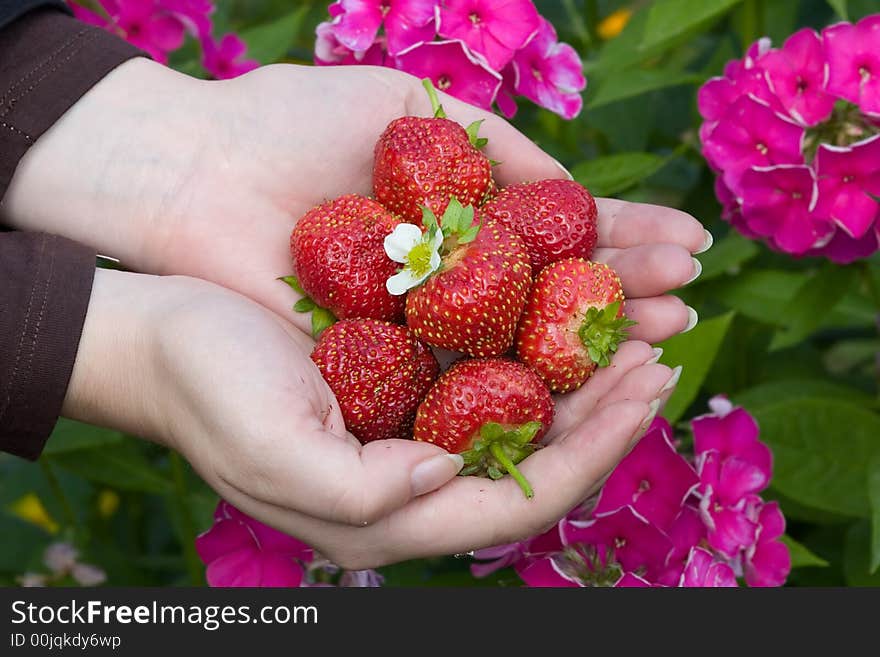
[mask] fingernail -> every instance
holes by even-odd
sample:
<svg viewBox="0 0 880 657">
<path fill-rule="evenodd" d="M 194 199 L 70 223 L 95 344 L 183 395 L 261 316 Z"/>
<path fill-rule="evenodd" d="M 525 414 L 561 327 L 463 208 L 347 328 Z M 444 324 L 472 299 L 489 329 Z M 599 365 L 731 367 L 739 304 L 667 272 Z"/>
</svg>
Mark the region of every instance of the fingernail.
<svg viewBox="0 0 880 657">
<path fill-rule="evenodd" d="M 672 374 L 670 378 L 658 392 L 658 396 L 662 396 L 662 394 L 674 388 L 677 384 L 680 378 L 681 374 L 683 370 L 683 366 L 679 365 L 672 370 Z"/>
<path fill-rule="evenodd" d="M 422 495 L 438 488 L 460 472 L 464 464 L 462 456 L 458 454 L 440 454 L 420 462 L 413 470 L 411 474 L 411 484 L 413 497 Z"/>
<path fill-rule="evenodd" d="M 701 247 L 695 253 L 695 255 L 703 253 L 709 250 L 712 246 L 714 242 L 713 235 L 709 231 L 704 229 L 705 236 L 704 241 Z"/>
<path fill-rule="evenodd" d="M 649 410 L 640 425 L 636 434 L 631 442 L 631 446 L 638 442 L 648 429 L 658 413 L 660 406 L 660 399 L 658 398 L 649 403 Z"/>
<path fill-rule="evenodd" d="M 567 168 L 562 165 L 559 161 L 554 158 L 553 160 L 557 167 L 564 173 L 568 180 L 574 180 L 572 175 Z"/>
<path fill-rule="evenodd" d="M 663 348 L 659 347 L 655 347 L 653 350 L 653 357 L 648 360 L 645 364 L 656 364 L 662 356 L 663 352 Z"/>
<path fill-rule="evenodd" d="M 697 325 L 699 318 L 697 312 L 691 306 L 686 306 L 688 315 L 688 321 L 686 326 L 681 333 L 685 333 L 691 330 Z"/>
<path fill-rule="evenodd" d="M 692 258 L 693 266 L 693 273 L 691 277 L 682 285 L 685 286 L 695 281 L 701 275 L 702 271 L 702 265 L 700 261 L 695 258 Z"/>
</svg>

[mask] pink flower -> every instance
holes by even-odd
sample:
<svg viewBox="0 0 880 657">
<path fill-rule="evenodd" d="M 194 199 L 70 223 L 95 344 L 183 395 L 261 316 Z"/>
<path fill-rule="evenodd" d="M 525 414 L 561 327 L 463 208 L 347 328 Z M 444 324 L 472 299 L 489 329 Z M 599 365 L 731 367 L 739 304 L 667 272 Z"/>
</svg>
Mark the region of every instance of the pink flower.
<svg viewBox="0 0 880 657">
<path fill-rule="evenodd" d="M 107 14 L 108 19 L 87 10 L 76 10 L 76 15 L 91 23 L 118 34 L 134 45 L 149 53 L 156 61 L 167 63 L 168 53 L 181 47 L 185 36 L 185 26 L 169 7 L 159 0 L 100 0 L 101 5 Z"/>
<path fill-rule="evenodd" d="M 381 587 L 384 581 L 384 577 L 375 570 L 369 569 L 368 570 L 350 571 L 348 570 L 344 571 L 339 581 L 339 587 L 360 588 L 372 588 Z"/>
<path fill-rule="evenodd" d="M 819 146 L 815 160 L 818 178 L 819 206 L 816 213 L 829 218 L 855 239 L 863 237 L 875 224 L 880 206 L 874 197 L 880 197 L 880 134 L 847 147 L 837 147 L 824 144 Z"/>
<path fill-rule="evenodd" d="M 826 28 L 823 32 L 824 45 L 828 60 L 829 70 L 828 91 L 857 105 L 866 113 L 880 114 L 880 15 L 872 15 L 863 19 L 856 24 L 842 23 Z"/>
<path fill-rule="evenodd" d="M 806 28 L 797 32 L 788 38 L 781 49 L 768 52 L 761 60 L 760 67 L 764 70 L 771 89 L 787 112 L 805 125 L 814 125 L 828 118 L 834 106 L 835 98 L 824 91 L 828 75 L 827 65 L 824 58 L 822 41 L 813 30 Z"/>
<path fill-rule="evenodd" d="M 868 257 L 880 248 L 880 213 L 878 213 L 874 229 L 867 232 L 862 238 L 854 239 L 842 230 L 838 230 L 827 244 L 807 254 L 824 256 L 839 264 L 847 264 Z"/>
<path fill-rule="evenodd" d="M 573 575 L 569 573 L 572 569 L 560 564 L 565 562 L 564 555 L 560 553 L 529 562 L 522 566 L 517 568 L 517 574 L 528 587 L 539 588 L 561 588 L 584 587 Z"/>
<path fill-rule="evenodd" d="M 215 42 L 210 36 L 202 40 L 203 52 L 202 65 L 215 79 L 227 79 L 236 77 L 255 69 L 261 65 L 256 60 L 244 59 L 247 46 L 241 38 L 233 34 L 227 34 L 219 42 Z"/>
<path fill-rule="evenodd" d="M 783 585 L 791 568 L 791 560 L 789 551 L 786 545 L 777 539 L 785 532 L 785 520 L 777 502 L 760 505 L 757 517 L 758 530 L 755 543 L 746 550 L 744 571 L 746 582 L 752 587 L 775 587 Z"/>
<path fill-rule="evenodd" d="M 104 570 L 94 565 L 83 563 L 76 563 L 71 570 L 71 575 L 76 582 L 82 586 L 90 587 L 102 584 L 107 580 L 107 576 Z"/>
<path fill-rule="evenodd" d="M 666 532 L 673 546 L 663 572 L 655 579 L 659 584 L 669 586 L 676 586 L 686 565 L 693 547 L 703 542 L 707 534 L 707 529 L 697 509 L 690 505 L 682 506 L 681 512 Z"/>
<path fill-rule="evenodd" d="M 799 164 L 803 162 L 801 149 L 805 129 L 776 112 L 753 96 L 743 96 L 732 105 L 723 121 L 719 122 L 704 141 L 704 153 L 708 161 L 723 173 L 724 180 L 728 187 L 739 195 L 739 184 L 743 173 L 752 166 L 768 166 L 776 164 Z"/>
<path fill-rule="evenodd" d="M 304 572 L 302 563 L 309 562 L 313 557 L 312 549 L 297 539 L 286 535 L 253 519 L 221 499 L 215 512 L 215 522 L 211 528 L 196 538 L 196 548 L 201 558 L 208 566 L 206 575 L 209 586 L 220 587 L 296 587 L 302 584 Z"/>
<path fill-rule="evenodd" d="M 738 587 L 734 572 L 729 565 L 716 559 L 710 552 L 702 548 L 692 548 L 679 585 L 681 587 Z"/>
<path fill-rule="evenodd" d="M 738 457 L 756 465 L 765 472 L 768 479 L 772 468 L 772 454 L 767 446 L 758 440 L 759 428 L 753 417 L 741 407 L 734 407 L 725 397 L 717 396 L 711 399 L 709 403 L 712 413 L 696 417 L 692 420 L 691 425 L 694 435 L 694 449 L 697 456 L 711 450 L 715 450 L 724 461 L 731 457 Z"/>
<path fill-rule="evenodd" d="M 443 38 L 461 40 L 472 51 L 484 57 L 490 68 L 499 72 L 513 57 L 515 52 L 525 46 L 538 30 L 541 19 L 532 0 L 441 0 L 437 13 L 437 32 Z"/>
<path fill-rule="evenodd" d="M 479 578 L 485 577 L 496 571 L 513 565 L 523 559 L 530 540 L 477 550 L 473 553 L 473 557 L 483 561 L 479 563 L 475 563 L 470 566 L 470 570 L 473 576 Z"/>
<path fill-rule="evenodd" d="M 437 0 L 340 0 L 329 7 L 335 37 L 343 45 L 354 52 L 365 52 L 373 45 L 380 27 L 384 24 L 388 54 L 395 55 L 417 44 L 432 40 L 435 33 L 434 22 Z"/>
<path fill-rule="evenodd" d="M 818 198 L 818 190 L 813 169 L 805 165 L 777 165 L 772 167 L 753 167 L 745 171 L 741 180 L 741 208 L 743 219 L 753 233 L 770 238 L 776 246 L 786 252 L 794 254 L 802 254 L 813 248 L 825 244 L 834 232 L 834 227 L 828 220 L 822 219 L 813 212 Z"/>
<path fill-rule="evenodd" d="M 633 573 L 627 572 L 621 578 L 614 586 L 616 588 L 626 588 L 647 587 L 651 587 L 655 586 L 643 578 Z"/>
<path fill-rule="evenodd" d="M 314 60 L 317 65 L 354 65 L 358 64 L 384 66 L 385 60 L 384 42 L 381 37 L 365 51 L 356 52 L 348 48 L 337 39 L 333 25 L 329 22 L 323 22 L 316 27 L 316 39 Z"/>
<path fill-rule="evenodd" d="M 555 30 L 550 22 L 542 18 L 536 35 L 528 45 L 517 52 L 513 59 L 514 85 L 516 92 L 569 120 L 575 117 L 581 112 L 583 101 L 581 95 L 586 86 L 586 80 L 583 74 L 581 61 L 575 50 L 568 44 L 558 42 Z"/>
<path fill-rule="evenodd" d="M 607 564 L 606 555 L 623 570 L 640 574 L 651 580 L 661 572 L 673 547 L 668 537 L 646 519 L 627 506 L 609 513 L 596 514 L 593 519 L 586 521 L 572 521 L 562 522 L 560 531 L 563 543 L 576 549 L 588 564 L 594 560 L 591 554 L 598 554 L 600 560 Z"/>
<path fill-rule="evenodd" d="M 635 448 L 615 469 L 603 487 L 595 510 L 596 514 L 606 513 L 627 505 L 653 525 L 663 530 L 667 529 L 681 512 L 684 501 L 698 485 L 699 480 L 695 471 L 676 451 L 668 437 L 669 425 L 664 420 L 645 435 Z"/>
<path fill-rule="evenodd" d="M 395 67 L 421 78 L 430 78 L 437 88 L 464 101 L 485 109 L 490 109 L 501 84 L 501 76 L 490 69 L 470 52 L 460 41 L 439 41 L 441 42 L 424 43 L 408 50 L 395 58 Z"/>
<path fill-rule="evenodd" d="M 61 542 L 49 545 L 44 552 L 43 559 L 44 563 L 51 572 L 55 575 L 62 575 L 70 572 L 77 562 L 79 554 L 77 549 L 69 543 Z"/>
</svg>

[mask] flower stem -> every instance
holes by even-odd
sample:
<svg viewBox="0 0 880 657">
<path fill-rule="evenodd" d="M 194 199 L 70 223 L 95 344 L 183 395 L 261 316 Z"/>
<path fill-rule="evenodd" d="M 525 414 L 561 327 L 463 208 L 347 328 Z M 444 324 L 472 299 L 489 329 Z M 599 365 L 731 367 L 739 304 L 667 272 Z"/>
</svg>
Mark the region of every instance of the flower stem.
<svg viewBox="0 0 880 657">
<path fill-rule="evenodd" d="M 202 565 L 195 548 L 195 540 L 196 536 L 195 523 L 190 509 L 187 503 L 187 490 L 185 480 L 185 469 L 181 457 L 174 450 L 169 450 L 169 459 L 174 489 L 174 494 L 171 501 L 177 507 L 180 519 L 181 533 L 180 537 L 187 567 L 187 571 L 191 585 L 198 586 L 203 585 Z"/>
<path fill-rule="evenodd" d="M 506 453 L 501 445 L 497 443 L 492 443 L 489 450 L 496 459 L 519 485 L 523 492 L 527 498 L 532 498 L 534 495 L 533 489 L 529 483 Z"/>
<path fill-rule="evenodd" d="M 436 118 L 446 118 L 446 114 L 440 102 L 435 88 L 430 78 L 425 78 L 421 81 L 423 86 L 427 92 L 432 105 L 433 115 Z"/>
</svg>

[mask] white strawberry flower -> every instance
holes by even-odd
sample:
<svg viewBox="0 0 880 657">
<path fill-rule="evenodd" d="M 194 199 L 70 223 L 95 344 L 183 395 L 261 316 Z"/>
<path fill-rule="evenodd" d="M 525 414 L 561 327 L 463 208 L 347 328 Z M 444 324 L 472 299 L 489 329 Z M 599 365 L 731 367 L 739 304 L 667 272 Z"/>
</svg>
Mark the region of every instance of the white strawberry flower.
<svg viewBox="0 0 880 657">
<path fill-rule="evenodd" d="M 441 266 L 440 248 L 444 239 L 443 233 L 435 225 L 423 233 L 421 229 L 413 224 L 401 223 L 384 239 L 384 249 L 389 258 L 404 265 L 400 271 L 386 280 L 386 288 L 391 295 L 401 295 L 425 281 L 428 277 Z"/>
</svg>

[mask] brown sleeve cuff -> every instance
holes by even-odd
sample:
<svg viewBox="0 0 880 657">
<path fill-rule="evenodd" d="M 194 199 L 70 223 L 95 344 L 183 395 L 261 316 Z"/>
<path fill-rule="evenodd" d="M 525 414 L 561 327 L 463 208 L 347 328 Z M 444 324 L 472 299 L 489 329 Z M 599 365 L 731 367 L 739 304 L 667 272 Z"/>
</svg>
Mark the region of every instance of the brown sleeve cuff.
<svg viewBox="0 0 880 657">
<path fill-rule="evenodd" d="M 73 104 L 110 71 L 128 59 L 146 54 L 121 39 L 96 27 L 90 26 L 60 12 L 51 10 L 36 10 L 22 17 L 0 31 L 0 200 L 5 195 L 18 163 L 30 146 L 60 118 Z"/>
<path fill-rule="evenodd" d="M 59 416 L 71 375 L 88 306 L 95 270 L 95 252 L 65 238 L 38 233 L 9 232 L 0 234 L 0 379 L 0 450 L 33 460 L 38 458 Z"/>
</svg>

